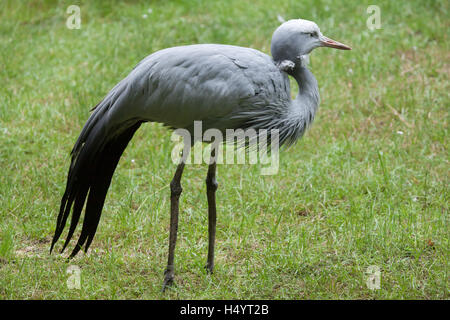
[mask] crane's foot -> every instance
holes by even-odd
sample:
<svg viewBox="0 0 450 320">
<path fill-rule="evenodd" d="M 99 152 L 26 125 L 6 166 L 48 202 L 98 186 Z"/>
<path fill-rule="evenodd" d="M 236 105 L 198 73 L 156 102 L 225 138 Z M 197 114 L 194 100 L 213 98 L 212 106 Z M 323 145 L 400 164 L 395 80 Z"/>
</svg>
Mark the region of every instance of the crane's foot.
<svg viewBox="0 0 450 320">
<path fill-rule="evenodd" d="M 207 263 L 207 266 L 206 264 L 205 268 L 208 274 L 213 274 L 214 264 L 212 263 Z"/>
<path fill-rule="evenodd" d="M 174 268 L 168 266 L 165 271 L 164 274 L 164 278 L 162 292 L 165 292 L 166 288 L 174 284 Z"/>
</svg>

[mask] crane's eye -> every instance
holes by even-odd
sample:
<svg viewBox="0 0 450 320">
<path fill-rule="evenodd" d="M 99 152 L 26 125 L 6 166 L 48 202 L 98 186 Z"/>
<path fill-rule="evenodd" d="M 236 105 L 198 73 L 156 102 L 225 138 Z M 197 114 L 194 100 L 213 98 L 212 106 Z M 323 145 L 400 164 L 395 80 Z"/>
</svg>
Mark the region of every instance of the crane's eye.
<svg viewBox="0 0 450 320">
<path fill-rule="evenodd" d="M 310 37 L 314 37 L 314 33 L 309 33 Z"/>
</svg>

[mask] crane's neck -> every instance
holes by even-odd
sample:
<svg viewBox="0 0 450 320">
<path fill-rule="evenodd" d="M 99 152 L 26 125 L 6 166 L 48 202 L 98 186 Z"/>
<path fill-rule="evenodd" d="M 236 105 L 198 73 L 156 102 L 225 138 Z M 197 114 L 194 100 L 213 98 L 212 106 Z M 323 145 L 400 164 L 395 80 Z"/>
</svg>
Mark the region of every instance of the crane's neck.
<svg viewBox="0 0 450 320">
<path fill-rule="evenodd" d="M 280 126 L 278 126 L 280 130 L 280 145 L 285 143 L 288 145 L 293 143 L 302 136 L 308 127 L 312 122 L 319 104 L 319 93 L 317 81 L 311 72 L 307 68 L 303 63 L 296 66 L 288 73 L 296 79 L 299 89 L 296 99 L 292 100 L 283 116 L 280 117 Z"/>
<path fill-rule="evenodd" d="M 293 107 L 296 112 L 300 112 L 306 122 L 306 126 L 310 124 L 314 117 L 320 101 L 319 92 L 317 81 L 314 76 L 309 70 L 306 65 L 302 63 L 303 64 L 296 65 L 292 71 L 292 75 L 297 82 L 299 90 L 296 98 L 292 102 Z"/>
<path fill-rule="evenodd" d="M 282 68 L 297 81 L 299 89 L 297 97 L 282 109 L 283 111 L 281 114 L 277 113 L 271 118 L 271 122 L 265 126 L 279 131 L 279 141 L 280 145 L 286 144 L 288 145 L 292 144 L 301 137 L 312 122 L 319 104 L 319 93 L 317 81 L 311 72 L 307 68 L 303 60 L 291 67 L 292 64 L 286 63 L 285 65 L 277 64 Z"/>
</svg>

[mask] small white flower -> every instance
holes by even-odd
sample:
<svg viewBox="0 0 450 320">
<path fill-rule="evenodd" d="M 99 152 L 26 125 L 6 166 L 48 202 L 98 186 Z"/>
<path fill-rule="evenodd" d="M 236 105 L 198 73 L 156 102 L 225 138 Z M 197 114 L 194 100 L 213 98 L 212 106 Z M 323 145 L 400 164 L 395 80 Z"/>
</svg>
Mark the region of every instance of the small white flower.
<svg viewBox="0 0 450 320">
<path fill-rule="evenodd" d="M 147 19 L 148 15 L 147 14 L 143 14 L 142 17 L 142 18 Z"/>
<path fill-rule="evenodd" d="M 349 74 L 353 74 L 353 72 L 352 68 L 349 68 L 348 71 Z"/>
<path fill-rule="evenodd" d="M 135 159 L 131 159 L 131 163 L 135 164 L 133 163 L 135 163 Z"/>
<path fill-rule="evenodd" d="M 148 12 L 150 15 L 153 11 L 150 7 L 147 12 Z"/>
<path fill-rule="evenodd" d="M 402 135 L 405 133 L 401 131 L 397 131 L 397 134 Z"/>
</svg>

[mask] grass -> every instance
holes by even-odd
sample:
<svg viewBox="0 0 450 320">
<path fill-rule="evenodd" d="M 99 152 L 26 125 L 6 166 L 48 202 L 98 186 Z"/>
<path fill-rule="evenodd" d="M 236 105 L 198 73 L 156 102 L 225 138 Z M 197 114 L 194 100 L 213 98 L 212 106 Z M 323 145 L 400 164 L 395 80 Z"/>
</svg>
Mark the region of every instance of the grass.
<svg viewBox="0 0 450 320">
<path fill-rule="evenodd" d="M 81 9 L 81 29 L 69 30 L 65 25 L 69 1 L 2 1 L 0 5 L 0 163 L 0 299 L 414 299 L 449 299 L 449 162 L 448 147 L 449 76 L 448 1 L 376 1 L 381 10 L 381 30 L 368 30 L 366 8 L 374 2 L 360 1 L 335 2 L 331 1 L 231 1 L 77 2 Z M 204 270 L 207 248 L 206 165 L 189 165 L 185 171 L 176 257 L 176 286 L 164 294 L 160 292 L 168 247 L 169 203 L 169 182 L 175 169 L 170 159 L 170 132 L 158 124 L 146 124 L 137 132 L 120 162 L 107 197 L 100 226 L 89 253 L 67 262 L 64 255 L 47 254 L 69 165 L 69 153 L 92 107 L 146 55 L 162 48 L 191 43 L 225 43 L 254 47 L 269 54 L 271 33 L 278 26 L 277 13 L 287 19 L 300 17 L 318 22 L 324 34 L 354 47 L 350 53 L 318 48 L 311 56 L 311 68 L 319 83 L 322 102 L 314 124 L 299 144 L 281 153 L 279 174 L 261 177 L 259 165 L 220 165 L 218 169 L 218 226 L 215 273 L 210 277 Z M 381 288 L 371 291 L 366 284 L 368 266 L 380 267 Z M 68 289 L 68 266 L 77 265 L 81 271 L 81 289 Z"/>
</svg>

